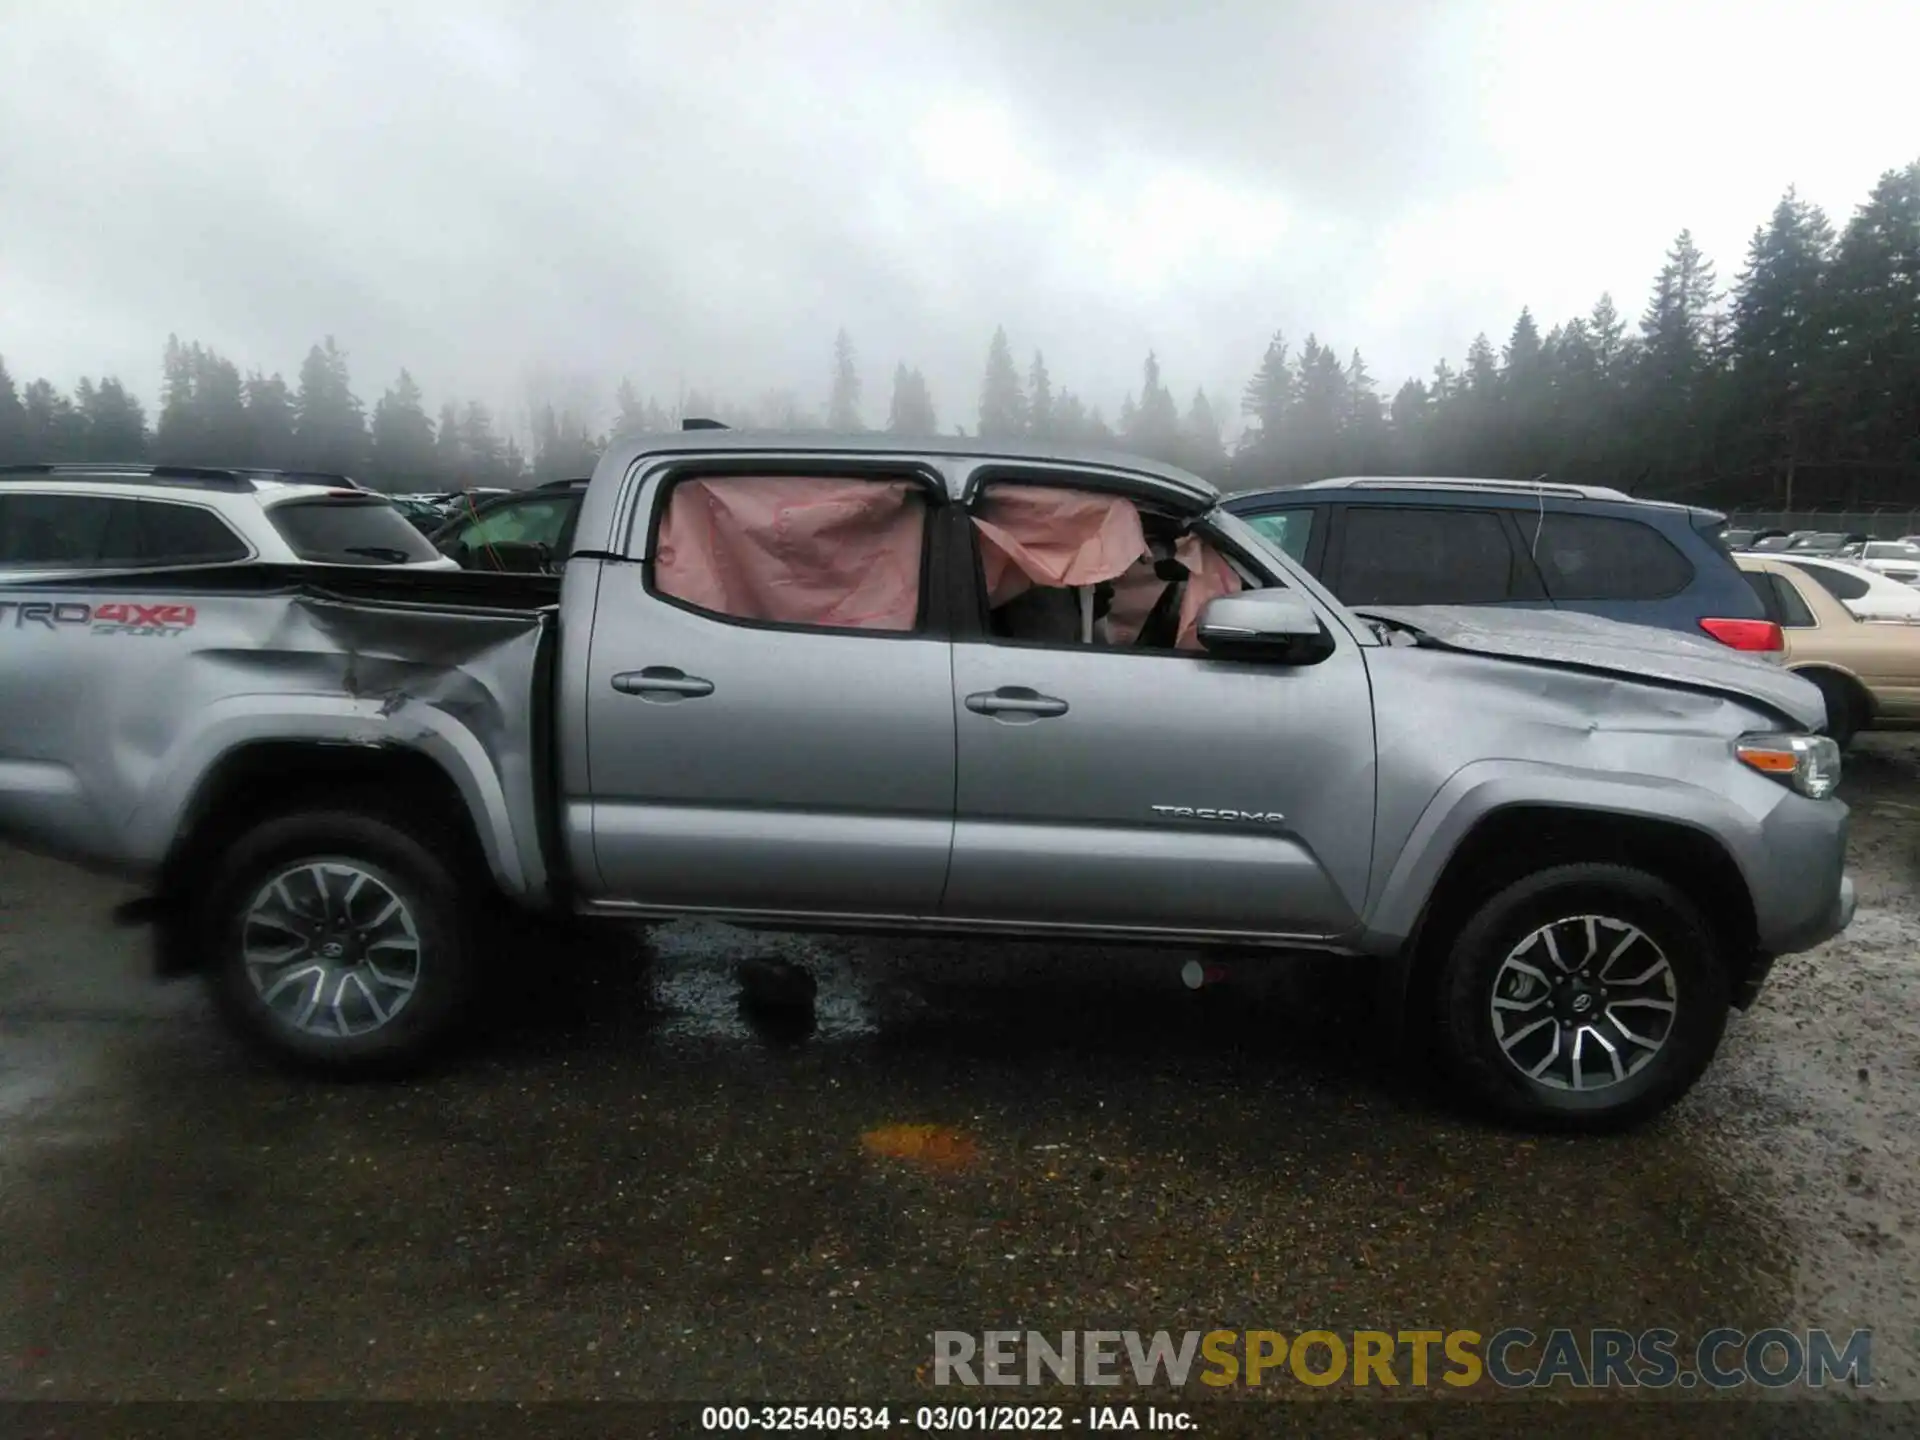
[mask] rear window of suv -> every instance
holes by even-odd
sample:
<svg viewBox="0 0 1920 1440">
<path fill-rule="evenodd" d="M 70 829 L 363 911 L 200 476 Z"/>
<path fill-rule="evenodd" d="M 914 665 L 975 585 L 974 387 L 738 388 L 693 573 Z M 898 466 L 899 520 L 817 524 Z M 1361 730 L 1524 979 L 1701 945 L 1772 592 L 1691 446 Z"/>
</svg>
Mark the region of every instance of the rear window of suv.
<svg viewBox="0 0 1920 1440">
<path fill-rule="evenodd" d="M 1675 596 L 1693 582 L 1694 570 L 1687 560 L 1658 530 L 1634 520 L 1548 511 L 1538 516 L 1520 518 L 1523 542 L 1532 550 L 1551 599 L 1561 601 L 1649 600 Z"/>
<path fill-rule="evenodd" d="M 316 563 L 362 565 L 418 563 L 439 559 L 439 552 L 398 510 L 384 500 L 327 498 L 284 501 L 267 508 L 266 514 L 277 532 L 300 559 Z"/>
</svg>

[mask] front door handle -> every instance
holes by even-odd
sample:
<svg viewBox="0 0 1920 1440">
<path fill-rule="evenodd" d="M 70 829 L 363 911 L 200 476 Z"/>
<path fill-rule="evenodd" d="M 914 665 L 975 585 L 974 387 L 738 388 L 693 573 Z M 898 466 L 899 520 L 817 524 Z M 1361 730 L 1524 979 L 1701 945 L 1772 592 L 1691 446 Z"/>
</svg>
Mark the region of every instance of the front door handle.
<svg viewBox="0 0 1920 1440">
<path fill-rule="evenodd" d="M 712 681 L 697 677 L 689 676 L 677 668 L 668 666 L 653 666 L 634 672 L 620 672 L 612 677 L 611 684 L 616 691 L 654 701 L 669 701 L 710 695 L 716 689 Z"/>
<path fill-rule="evenodd" d="M 1043 695 L 1027 687 L 1005 686 L 990 692 L 980 692 L 966 696 L 964 703 L 970 711 L 990 716 L 1004 715 L 1019 716 L 1036 719 L 1064 715 L 1070 710 L 1067 701 Z"/>
</svg>

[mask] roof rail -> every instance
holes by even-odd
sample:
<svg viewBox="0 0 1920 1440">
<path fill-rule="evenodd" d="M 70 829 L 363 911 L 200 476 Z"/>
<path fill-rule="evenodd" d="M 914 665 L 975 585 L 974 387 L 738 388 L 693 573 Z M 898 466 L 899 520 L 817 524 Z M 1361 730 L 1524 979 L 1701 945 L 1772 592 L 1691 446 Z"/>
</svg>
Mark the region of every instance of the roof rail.
<svg viewBox="0 0 1920 1440">
<path fill-rule="evenodd" d="M 74 462 L 70 463 L 31 463 L 0 466 L 0 480 L 39 477 L 54 479 L 100 477 L 129 482 L 238 492 L 254 490 L 254 482 L 246 474 L 222 468 L 118 462 Z"/>
<path fill-rule="evenodd" d="M 1628 500 L 1633 498 L 1622 491 L 1608 487 L 1581 485 L 1559 482 L 1440 477 L 1353 477 L 1314 482 L 1300 488 L 1480 490 L 1563 496 L 1568 498 Z"/>
</svg>

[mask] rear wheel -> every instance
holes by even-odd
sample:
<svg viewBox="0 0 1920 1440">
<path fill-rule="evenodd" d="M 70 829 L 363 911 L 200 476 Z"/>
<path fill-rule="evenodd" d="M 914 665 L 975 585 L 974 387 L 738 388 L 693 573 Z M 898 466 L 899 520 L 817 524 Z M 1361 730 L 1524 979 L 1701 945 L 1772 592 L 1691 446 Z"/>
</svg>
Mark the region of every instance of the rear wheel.
<svg viewBox="0 0 1920 1440">
<path fill-rule="evenodd" d="M 1443 963 L 1439 988 L 1442 1056 L 1455 1077 L 1476 1099 L 1509 1120 L 1552 1128 L 1606 1129 L 1633 1124 L 1662 1110 L 1691 1088 L 1717 1049 L 1729 1005 L 1728 973 L 1709 926 L 1694 906 L 1667 881 L 1627 866 L 1573 864 L 1547 869 L 1509 885 L 1486 901 L 1460 931 Z"/>
<path fill-rule="evenodd" d="M 344 1076 L 397 1072 L 425 1061 L 465 1014 L 475 971 L 474 944 L 460 906 L 456 876 L 441 856 L 454 848 L 433 843 L 397 820 L 365 812 L 325 808 L 264 821 L 235 839 L 216 865 L 198 932 L 212 949 L 209 973 L 221 1010 L 242 1036 L 276 1060 Z"/>
</svg>

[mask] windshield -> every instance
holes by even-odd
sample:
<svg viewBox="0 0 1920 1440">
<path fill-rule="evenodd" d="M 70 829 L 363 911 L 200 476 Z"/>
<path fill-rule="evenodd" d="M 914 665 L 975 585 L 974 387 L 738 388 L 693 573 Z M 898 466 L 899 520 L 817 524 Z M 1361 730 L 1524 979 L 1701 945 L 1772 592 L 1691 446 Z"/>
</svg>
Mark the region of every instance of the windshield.
<svg viewBox="0 0 1920 1440">
<path fill-rule="evenodd" d="M 1873 560 L 1908 560 L 1920 562 L 1920 546 L 1905 542 L 1879 542 L 1867 544 L 1863 558 Z"/>
<path fill-rule="evenodd" d="M 288 501 L 268 507 L 267 514 L 275 529 L 300 559 L 317 563 L 360 565 L 418 564 L 440 559 L 438 550 L 386 500 L 339 497 Z"/>
</svg>

